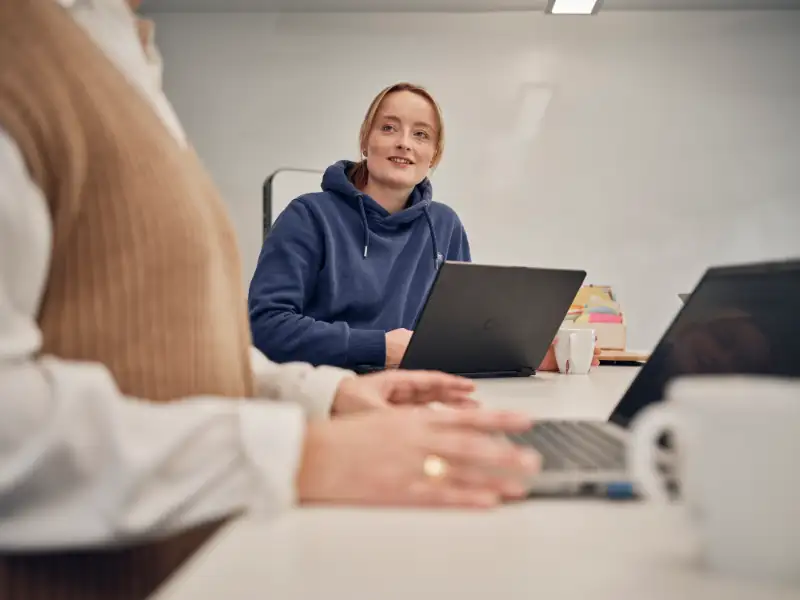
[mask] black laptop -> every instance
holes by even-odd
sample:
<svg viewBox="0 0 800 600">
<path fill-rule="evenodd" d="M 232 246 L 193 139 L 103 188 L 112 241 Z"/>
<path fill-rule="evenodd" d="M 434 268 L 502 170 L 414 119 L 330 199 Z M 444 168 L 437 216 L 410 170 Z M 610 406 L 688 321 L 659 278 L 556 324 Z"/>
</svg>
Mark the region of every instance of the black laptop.
<svg viewBox="0 0 800 600">
<path fill-rule="evenodd" d="M 533 375 L 544 357 L 586 276 L 585 271 L 507 266 L 498 266 L 446 261 L 439 270 L 417 319 L 409 346 L 400 365 L 402 369 L 435 370 L 473 378 L 494 377 L 525 377 Z"/>
<path fill-rule="evenodd" d="M 539 421 L 527 432 L 510 436 L 517 443 L 535 447 L 543 458 L 543 471 L 530 481 L 530 492 L 555 493 L 598 492 L 610 495 L 630 494 L 633 488 L 628 481 L 625 447 L 628 426 L 647 405 L 661 401 L 666 387 L 677 377 L 713 374 L 757 375 L 800 378 L 800 314 L 797 310 L 800 293 L 800 260 L 786 261 L 710 268 L 687 298 L 680 311 L 609 417 L 608 422 L 572 421 Z"/>
</svg>

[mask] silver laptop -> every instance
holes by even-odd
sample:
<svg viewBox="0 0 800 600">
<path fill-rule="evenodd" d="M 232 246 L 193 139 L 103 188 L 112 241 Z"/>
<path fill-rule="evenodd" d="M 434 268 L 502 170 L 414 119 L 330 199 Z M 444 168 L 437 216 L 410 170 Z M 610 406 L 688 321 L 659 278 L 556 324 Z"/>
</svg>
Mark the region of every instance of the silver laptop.
<svg viewBox="0 0 800 600">
<path fill-rule="evenodd" d="M 649 404 L 660 401 L 665 387 L 673 378 L 697 374 L 759 374 L 777 376 L 800 377 L 800 316 L 795 308 L 800 293 L 800 260 L 790 261 L 711 268 L 706 272 L 617 405 L 607 422 L 575 421 L 541 421 L 525 433 L 509 436 L 516 443 L 534 447 L 543 458 L 542 472 L 532 479 L 529 490 L 532 495 L 596 495 L 619 498 L 635 497 L 636 493 L 626 467 L 626 448 L 627 428 L 636 415 Z M 661 439 L 663 470 L 669 471 L 672 444 L 670 439 Z"/>
</svg>

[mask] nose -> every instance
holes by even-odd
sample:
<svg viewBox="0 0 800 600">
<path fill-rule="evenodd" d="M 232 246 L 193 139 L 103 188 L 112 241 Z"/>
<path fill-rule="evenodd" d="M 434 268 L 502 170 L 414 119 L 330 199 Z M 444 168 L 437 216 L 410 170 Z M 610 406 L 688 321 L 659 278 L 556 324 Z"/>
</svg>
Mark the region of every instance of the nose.
<svg viewBox="0 0 800 600">
<path fill-rule="evenodd" d="M 401 138 L 396 143 L 397 149 L 403 150 L 410 151 L 411 147 L 410 141 L 408 139 L 408 134 L 404 133 Z"/>
</svg>

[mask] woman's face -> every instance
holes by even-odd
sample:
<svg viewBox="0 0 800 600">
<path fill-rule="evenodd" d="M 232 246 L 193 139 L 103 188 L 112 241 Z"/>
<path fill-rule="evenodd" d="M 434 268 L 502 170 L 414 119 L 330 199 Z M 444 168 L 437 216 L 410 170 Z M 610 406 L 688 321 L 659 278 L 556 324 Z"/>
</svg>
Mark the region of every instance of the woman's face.
<svg viewBox="0 0 800 600">
<path fill-rule="evenodd" d="M 436 124 L 436 113 L 433 106 L 423 97 L 410 91 L 401 91 L 388 94 L 381 103 L 368 138 L 366 157 L 370 180 L 375 183 L 394 189 L 411 189 L 427 176 L 436 150 L 438 135 Z"/>
</svg>

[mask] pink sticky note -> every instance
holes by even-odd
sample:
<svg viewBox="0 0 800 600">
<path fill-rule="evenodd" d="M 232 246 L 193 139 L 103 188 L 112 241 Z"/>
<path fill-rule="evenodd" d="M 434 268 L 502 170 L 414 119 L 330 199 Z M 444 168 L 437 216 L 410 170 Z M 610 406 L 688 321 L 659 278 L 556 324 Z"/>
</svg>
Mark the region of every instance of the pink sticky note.
<svg viewBox="0 0 800 600">
<path fill-rule="evenodd" d="M 589 323 L 622 323 L 622 315 L 617 315 L 601 313 L 593 313 L 589 315 Z"/>
</svg>

